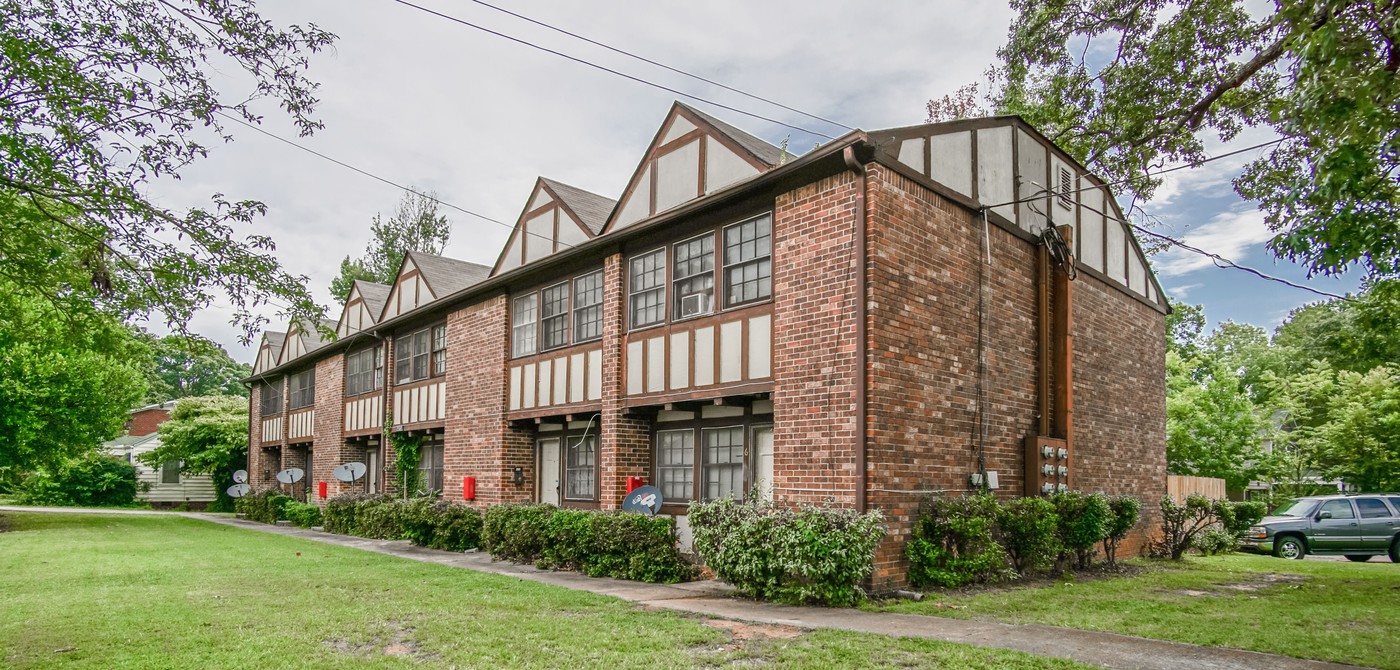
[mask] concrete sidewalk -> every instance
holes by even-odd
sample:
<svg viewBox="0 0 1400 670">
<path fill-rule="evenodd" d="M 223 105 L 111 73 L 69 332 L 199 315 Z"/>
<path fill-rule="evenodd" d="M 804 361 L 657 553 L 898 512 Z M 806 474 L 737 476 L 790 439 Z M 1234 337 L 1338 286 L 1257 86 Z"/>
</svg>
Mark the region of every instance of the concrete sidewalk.
<svg viewBox="0 0 1400 670">
<path fill-rule="evenodd" d="M 1355 670 L 1356 666 L 1306 660 L 1247 651 L 1200 646 L 1107 633 L 1037 625 L 1021 625 L 831 608 L 777 606 L 734 597 L 730 587 L 714 580 L 672 585 L 657 585 L 603 578 L 591 578 L 577 573 L 542 571 L 532 566 L 493 561 L 483 552 L 459 553 L 424 549 L 402 541 L 372 540 L 284 526 L 274 526 L 233 518 L 198 513 L 127 510 L 79 510 L 67 508 L 0 507 L 0 511 L 32 512 L 39 511 L 144 514 L 170 514 L 262 532 L 285 535 L 419 561 L 503 575 L 616 597 L 650 607 L 756 623 L 776 624 L 808 629 L 832 629 L 936 640 L 1023 651 L 1040 656 L 1063 658 L 1110 668 L 1161 670 L 1192 668 L 1228 670 Z"/>
</svg>

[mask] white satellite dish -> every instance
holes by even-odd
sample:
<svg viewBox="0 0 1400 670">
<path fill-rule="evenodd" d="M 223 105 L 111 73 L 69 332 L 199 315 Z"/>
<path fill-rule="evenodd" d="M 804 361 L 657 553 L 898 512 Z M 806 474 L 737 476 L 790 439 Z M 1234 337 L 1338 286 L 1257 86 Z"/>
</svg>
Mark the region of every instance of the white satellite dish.
<svg viewBox="0 0 1400 670">
<path fill-rule="evenodd" d="M 237 484 L 243 484 L 247 483 L 248 472 L 245 470 L 240 469 L 235 471 L 232 475 L 232 481 Z"/>
<path fill-rule="evenodd" d="M 276 478 L 281 483 L 290 485 L 301 480 L 304 475 L 304 471 L 298 468 L 290 468 L 277 473 Z"/>
<path fill-rule="evenodd" d="M 356 481 L 361 478 L 366 474 L 367 468 L 365 464 L 360 462 L 351 462 L 337 466 L 333 471 L 333 475 L 339 480 L 345 482 L 351 482 Z"/>
<path fill-rule="evenodd" d="M 233 498 L 240 498 L 246 495 L 251 491 L 251 487 L 245 483 L 237 483 L 227 489 L 227 494 Z"/>
</svg>

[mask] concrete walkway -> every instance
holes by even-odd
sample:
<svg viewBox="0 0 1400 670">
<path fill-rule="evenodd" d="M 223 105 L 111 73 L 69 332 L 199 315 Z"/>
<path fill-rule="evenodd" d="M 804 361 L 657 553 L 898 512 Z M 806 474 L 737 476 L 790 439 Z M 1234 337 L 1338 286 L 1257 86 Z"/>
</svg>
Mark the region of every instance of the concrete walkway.
<svg viewBox="0 0 1400 670">
<path fill-rule="evenodd" d="M 783 625 L 809 629 L 830 629 L 937 640 L 1027 652 L 1038 656 L 1064 658 L 1109 668 L 1156 670 L 1179 670 L 1183 668 L 1230 670 L 1354 670 L 1358 667 L 1240 650 L 1201 646 L 1076 629 L 1037 625 L 1021 625 L 842 609 L 779 606 L 733 597 L 731 588 L 718 581 L 704 581 L 672 585 L 657 585 L 603 578 L 592 578 L 576 573 L 537 570 L 533 566 L 493 561 L 483 552 L 458 553 L 425 549 L 402 541 L 371 540 L 286 526 L 272 526 L 240 519 L 209 514 L 139 510 L 85 510 L 69 508 L 0 507 L 0 511 L 141 514 L 170 514 L 257 531 L 289 536 L 414 560 L 497 574 L 620 598 L 645 606 L 748 622 Z"/>
</svg>

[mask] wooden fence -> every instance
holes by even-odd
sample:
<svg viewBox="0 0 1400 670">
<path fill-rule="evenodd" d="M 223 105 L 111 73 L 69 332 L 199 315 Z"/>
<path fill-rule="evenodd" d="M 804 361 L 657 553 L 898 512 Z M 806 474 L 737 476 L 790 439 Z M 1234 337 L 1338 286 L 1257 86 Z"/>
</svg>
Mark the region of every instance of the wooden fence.
<svg viewBox="0 0 1400 670">
<path fill-rule="evenodd" d="M 1203 477 L 1167 475 L 1167 493 L 1179 502 L 1183 502 L 1185 498 L 1191 494 L 1199 494 L 1212 499 L 1223 499 L 1227 497 L 1225 479 Z"/>
</svg>

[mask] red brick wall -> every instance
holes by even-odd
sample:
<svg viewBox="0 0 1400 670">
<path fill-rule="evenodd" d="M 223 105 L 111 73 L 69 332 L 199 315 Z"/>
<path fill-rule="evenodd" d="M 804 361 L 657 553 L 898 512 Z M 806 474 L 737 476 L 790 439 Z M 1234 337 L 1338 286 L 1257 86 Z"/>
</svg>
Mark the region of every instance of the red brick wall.
<svg viewBox="0 0 1400 670">
<path fill-rule="evenodd" d="M 161 424 L 168 420 L 170 416 L 170 411 L 163 408 L 151 408 L 133 412 L 128 422 L 128 434 L 132 436 L 145 436 L 156 432 Z"/>
<path fill-rule="evenodd" d="M 315 370 L 314 461 L 307 474 L 307 479 L 311 484 L 312 501 L 323 505 L 326 499 L 319 498 L 319 482 L 327 482 L 327 499 L 345 492 L 364 490 L 361 483 L 352 484 L 339 481 L 333 474 L 334 467 L 344 463 L 361 460 L 363 455 L 362 448 L 351 448 L 343 438 L 344 394 L 344 354 L 337 354 L 317 362 Z"/>
<path fill-rule="evenodd" d="M 602 360 L 602 411 L 600 419 L 600 464 L 599 499 L 602 509 L 620 509 L 627 477 L 639 477 L 652 484 L 650 420 L 629 416 L 622 404 L 625 394 L 622 364 L 624 349 L 626 302 L 622 256 L 614 253 L 604 261 L 603 337 Z"/>
</svg>

